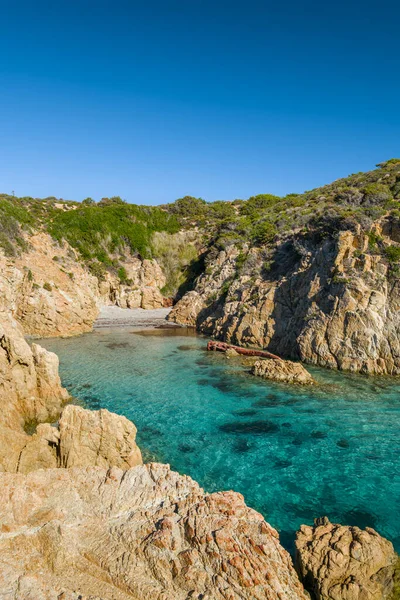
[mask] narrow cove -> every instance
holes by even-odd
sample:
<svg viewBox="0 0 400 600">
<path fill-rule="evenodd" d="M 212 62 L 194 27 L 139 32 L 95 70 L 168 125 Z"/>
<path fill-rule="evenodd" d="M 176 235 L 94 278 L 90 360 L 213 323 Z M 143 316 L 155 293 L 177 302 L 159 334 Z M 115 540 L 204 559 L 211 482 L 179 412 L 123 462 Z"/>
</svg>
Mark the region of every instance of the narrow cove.
<svg viewBox="0 0 400 600">
<path fill-rule="evenodd" d="M 279 531 L 282 544 L 292 551 L 294 533 L 301 523 L 311 523 L 315 517 L 327 515 L 331 521 L 352 525 L 374 527 L 400 550 L 399 498 L 400 494 L 398 420 L 400 412 L 400 383 L 398 379 L 365 377 L 317 369 L 309 369 L 321 385 L 316 389 L 305 389 L 268 383 L 248 375 L 238 360 L 227 360 L 223 355 L 205 352 L 207 339 L 184 329 L 174 330 L 157 329 L 140 332 L 127 328 L 98 330 L 76 338 L 40 340 L 40 344 L 59 355 L 62 383 L 83 406 L 92 409 L 104 408 L 129 417 L 138 428 L 137 440 L 145 459 L 169 463 L 173 469 L 191 476 L 208 491 L 233 489 L 244 494 L 247 504 L 259 511 Z"/>
</svg>

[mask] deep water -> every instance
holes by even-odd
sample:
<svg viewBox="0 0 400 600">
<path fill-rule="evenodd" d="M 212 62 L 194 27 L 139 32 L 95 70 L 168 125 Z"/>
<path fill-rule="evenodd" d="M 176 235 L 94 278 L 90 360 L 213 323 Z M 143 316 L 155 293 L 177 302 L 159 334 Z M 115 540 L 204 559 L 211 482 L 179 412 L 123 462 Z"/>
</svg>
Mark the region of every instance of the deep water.
<svg viewBox="0 0 400 600">
<path fill-rule="evenodd" d="M 233 489 L 244 494 L 247 503 L 259 511 L 280 533 L 282 543 L 292 551 L 295 530 L 303 523 L 312 523 L 313 518 L 326 515 L 333 521 L 353 525 L 374 527 L 400 550 L 400 451 L 399 428 L 400 406 L 400 380 L 349 375 L 318 369 L 310 369 L 321 384 L 316 390 L 267 383 L 248 374 L 236 359 L 226 359 L 224 355 L 205 352 L 206 339 L 182 330 L 161 330 L 139 333 L 128 330 L 101 330 L 75 338 L 41 340 L 41 344 L 59 355 L 62 382 L 83 405 L 92 409 L 105 408 L 130 418 L 138 427 L 138 442 L 146 459 L 170 463 L 172 468 L 193 477 L 208 491 Z"/>
</svg>

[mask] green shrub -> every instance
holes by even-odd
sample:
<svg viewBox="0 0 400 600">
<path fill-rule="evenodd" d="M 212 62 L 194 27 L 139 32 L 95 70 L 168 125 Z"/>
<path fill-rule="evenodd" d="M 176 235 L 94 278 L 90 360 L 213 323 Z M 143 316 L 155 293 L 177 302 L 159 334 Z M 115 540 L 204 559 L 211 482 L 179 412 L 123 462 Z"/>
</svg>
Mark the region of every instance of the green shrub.
<svg viewBox="0 0 400 600">
<path fill-rule="evenodd" d="M 60 240 L 64 239 L 80 252 L 85 261 L 89 262 L 95 259 L 110 267 L 113 263 L 113 255 L 126 254 L 126 249 L 132 253 L 138 253 L 144 258 L 151 258 L 151 238 L 154 231 L 165 231 L 173 233 L 179 230 L 179 224 L 175 216 L 157 207 L 141 207 L 124 203 L 114 202 L 109 204 L 89 206 L 80 206 L 76 210 L 66 211 L 58 211 L 48 225 L 48 229 L 55 239 Z"/>
<path fill-rule="evenodd" d="M 52 291 L 52 287 L 50 283 L 46 282 L 43 285 L 43 289 L 45 289 L 45 290 L 50 292 Z"/>
<path fill-rule="evenodd" d="M 197 198 L 190 196 L 185 196 L 185 197 L 178 199 L 171 205 L 169 205 L 169 209 L 171 213 L 178 215 L 185 218 L 194 218 L 203 217 L 206 215 L 208 208 L 207 204 L 205 200 L 201 198 Z"/>
<path fill-rule="evenodd" d="M 277 234 L 277 230 L 276 226 L 272 223 L 268 221 L 262 221 L 255 226 L 253 230 L 252 237 L 254 242 L 261 245 L 264 245 L 272 241 L 276 234 Z"/>
<path fill-rule="evenodd" d="M 91 274 L 95 276 L 100 281 L 104 281 L 106 272 L 106 268 L 103 264 L 96 261 L 92 261 L 88 263 L 88 267 Z"/>
<path fill-rule="evenodd" d="M 400 261 L 400 247 L 398 246 L 390 246 L 386 248 L 385 249 L 385 254 L 387 259 L 391 264 Z"/>
<path fill-rule="evenodd" d="M 128 282 L 128 277 L 126 269 L 123 266 L 118 269 L 118 277 L 120 281 L 121 284 L 127 284 Z"/>
</svg>

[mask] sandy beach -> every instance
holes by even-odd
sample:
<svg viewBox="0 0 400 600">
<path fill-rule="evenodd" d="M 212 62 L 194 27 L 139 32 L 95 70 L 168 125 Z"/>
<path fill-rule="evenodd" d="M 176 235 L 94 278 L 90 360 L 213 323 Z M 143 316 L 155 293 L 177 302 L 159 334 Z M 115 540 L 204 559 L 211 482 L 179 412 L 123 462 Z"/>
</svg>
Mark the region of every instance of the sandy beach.
<svg viewBox="0 0 400 600">
<path fill-rule="evenodd" d="M 136 309 L 125 309 L 115 306 L 106 306 L 101 308 L 100 313 L 94 325 L 95 329 L 105 328 L 126 327 L 132 327 L 140 329 L 161 328 L 161 327 L 170 328 L 180 327 L 180 326 L 166 321 L 166 318 L 171 309 L 165 308 L 145 310 L 140 308 Z"/>
</svg>

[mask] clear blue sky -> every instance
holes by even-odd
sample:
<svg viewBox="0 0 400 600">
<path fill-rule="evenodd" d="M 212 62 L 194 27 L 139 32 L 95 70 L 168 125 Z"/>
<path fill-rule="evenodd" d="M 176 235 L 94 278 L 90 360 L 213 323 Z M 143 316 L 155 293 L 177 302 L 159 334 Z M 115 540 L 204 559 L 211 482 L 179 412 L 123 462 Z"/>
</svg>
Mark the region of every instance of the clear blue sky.
<svg viewBox="0 0 400 600">
<path fill-rule="evenodd" d="M 278 2 L 247 0 L 112 0 L 75 0 L 45 1 L 0 0 L 1 15 L 0 90 L 0 191 L 39 197 L 54 195 L 67 199 L 119 195 L 131 202 L 152 204 L 167 202 L 189 193 L 207 200 L 245 198 L 253 194 L 301 192 L 354 172 L 371 169 L 378 162 L 400 155 L 400 5 L 398 1 L 338 0 L 334 2 L 289 0 Z"/>
</svg>

